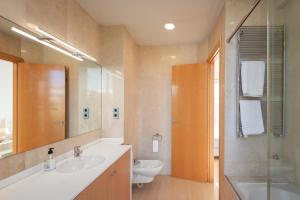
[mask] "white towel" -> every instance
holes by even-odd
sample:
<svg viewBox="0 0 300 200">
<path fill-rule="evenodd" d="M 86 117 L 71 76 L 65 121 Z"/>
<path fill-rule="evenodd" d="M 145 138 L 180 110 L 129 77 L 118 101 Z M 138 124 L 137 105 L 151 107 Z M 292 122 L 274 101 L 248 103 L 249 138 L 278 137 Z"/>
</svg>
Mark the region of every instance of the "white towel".
<svg viewBox="0 0 300 200">
<path fill-rule="evenodd" d="M 241 72 L 241 78 L 243 95 L 246 96 L 254 96 L 256 97 L 263 96 L 264 83 L 265 75 L 265 62 L 263 61 L 242 61 Z"/>
<path fill-rule="evenodd" d="M 242 131 L 243 135 L 246 137 L 249 135 L 256 135 L 264 133 L 264 126 L 262 112 L 261 108 L 261 104 L 259 100 L 240 100 L 240 115 L 241 119 Z"/>
</svg>

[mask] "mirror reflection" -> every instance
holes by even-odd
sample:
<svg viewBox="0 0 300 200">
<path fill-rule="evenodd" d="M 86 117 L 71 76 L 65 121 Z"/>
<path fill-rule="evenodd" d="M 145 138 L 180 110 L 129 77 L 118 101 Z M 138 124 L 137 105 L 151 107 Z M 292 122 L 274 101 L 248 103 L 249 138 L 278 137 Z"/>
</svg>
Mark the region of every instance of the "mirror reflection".
<svg viewBox="0 0 300 200">
<path fill-rule="evenodd" d="M 19 30 L 34 37 L 38 37 L 36 34 L 0 17 L 0 158 L 25 151 L 93 131 L 101 128 L 101 80 L 102 72 L 101 67 L 97 64 L 84 58 L 76 59 L 75 56 L 67 55 L 61 51 L 70 52 L 55 44 L 60 50 L 51 47 L 51 42 L 48 37 L 41 43 L 17 31 Z"/>
</svg>

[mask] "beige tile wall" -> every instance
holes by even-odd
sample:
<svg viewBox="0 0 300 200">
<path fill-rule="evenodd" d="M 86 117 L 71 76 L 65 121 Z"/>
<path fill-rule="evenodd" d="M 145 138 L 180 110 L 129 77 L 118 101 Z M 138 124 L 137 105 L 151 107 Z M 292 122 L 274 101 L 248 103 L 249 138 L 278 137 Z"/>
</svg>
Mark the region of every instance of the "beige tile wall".
<svg viewBox="0 0 300 200">
<path fill-rule="evenodd" d="M 225 45 L 225 164 L 225 175 L 236 176 L 263 176 L 267 175 L 267 145 L 268 140 L 266 135 L 250 137 L 246 139 L 238 138 L 236 128 L 236 81 L 237 73 L 236 75 L 237 57 L 238 54 L 237 49 L 237 39 L 235 36 L 230 43 Z M 244 15 L 248 12 L 254 1 L 244 0 L 225 0 L 225 39 L 227 39 L 233 31 Z M 266 25 L 267 19 L 266 0 L 263 0 L 262 2 L 247 20 L 245 25 Z"/>
<path fill-rule="evenodd" d="M 162 173 L 165 174 L 170 174 L 171 170 L 171 79 L 172 65 L 182 64 L 197 63 L 198 61 L 198 44 L 192 44 L 188 45 L 156 46 L 140 46 L 140 66 L 138 72 L 138 101 L 139 109 L 138 140 L 138 150 L 137 157 L 140 159 L 158 159 L 163 161 L 165 166 Z M 152 135 L 156 133 L 162 134 L 163 138 L 159 146 L 159 153 L 152 153 Z"/>
<path fill-rule="evenodd" d="M 139 48 L 124 26 L 101 26 L 102 34 L 102 39 L 101 48 L 102 62 L 104 67 L 103 74 L 103 115 L 108 117 L 103 118 L 102 124 L 103 126 L 103 137 L 124 137 L 125 143 L 133 145 L 134 157 L 137 153 L 138 133 L 139 126 L 138 128 L 139 121 L 138 114 L 139 107 L 138 100 L 138 85 L 137 78 L 139 66 Z M 112 119 L 112 111 L 114 107 L 120 108 L 120 119 Z"/>
<path fill-rule="evenodd" d="M 102 110 L 103 115 L 102 122 L 102 136 L 109 138 L 124 138 L 124 78 L 112 71 L 106 68 L 103 68 L 102 75 L 103 80 L 102 93 L 102 101 L 103 99 Z M 113 118 L 113 108 L 119 108 L 119 118 Z"/>
<path fill-rule="evenodd" d="M 290 1 L 284 9 L 285 16 L 284 18 L 284 22 L 286 29 L 286 81 L 287 79 L 286 85 L 287 89 L 286 91 L 287 119 L 286 118 L 287 124 L 286 123 L 287 131 L 286 136 L 284 139 L 283 148 L 284 154 L 289 162 L 295 167 L 296 171 L 296 178 L 297 184 L 300 188 L 300 135 L 298 123 L 299 123 L 300 108 L 299 104 L 300 96 L 299 87 L 300 83 L 299 79 L 300 71 L 299 67 L 300 63 L 299 53 L 300 41 L 299 37 L 300 31 L 299 21 L 300 13 L 299 14 L 300 1 Z"/>
<path fill-rule="evenodd" d="M 127 31 L 124 32 L 123 42 L 124 48 L 123 52 L 124 68 L 123 72 L 124 74 L 124 84 L 125 82 L 124 89 L 125 89 L 124 102 L 125 107 L 124 108 L 124 135 L 125 143 L 129 143 L 133 145 L 133 151 L 135 156 L 138 151 L 138 141 L 139 119 L 139 114 L 138 89 L 138 79 L 139 61 L 139 48 L 133 39 Z"/>
<path fill-rule="evenodd" d="M 101 129 L 102 119 L 102 84 L 102 72 L 101 74 L 102 69 L 98 66 L 90 62 L 82 63 L 78 66 L 79 70 L 79 78 L 78 85 L 79 83 L 78 100 L 78 112 L 73 115 L 78 116 L 79 122 L 79 130 L 77 131 L 78 135 L 84 133 L 94 130 Z M 83 116 L 83 109 L 88 107 L 89 111 L 89 118 L 86 120 Z M 70 67 L 70 71 L 71 69 L 73 67 Z M 72 107 L 69 109 L 72 110 Z M 72 98 L 72 96 L 69 97 Z"/>
<path fill-rule="evenodd" d="M 124 52 L 123 37 L 124 33 L 126 30 L 124 26 L 101 26 L 101 34 L 102 39 L 100 47 L 101 55 L 102 56 L 101 63 L 103 67 L 103 102 L 102 107 L 103 117 L 102 119 L 103 137 L 124 137 L 124 77 L 123 73 L 124 67 L 123 50 Z M 118 119 L 113 119 L 113 108 L 119 108 L 120 115 Z"/>
<path fill-rule="evenodd" d="M 205 39 L 199 43 L 199 62 L 202 63 L 206 62 L 209 55 L 209 38 L 207 38 Z"/>
<path fill-rule="evenodd" d="M 2 52 L 6 52 L 13 55 L 20 56 L 20 52 L 22 41 L 20 40 L 16 40 L 16 38 L 11 36 L 5 33 L 1 32 L 0 33 L 0 51 Z"/>
<path fill-rule="evenodd" d="M 53 1 L 43 0 L 4 0 L 0 2 L 0 14 L 5 17 L 28 28 L 31 28 L 33 24 L 41 27 L 47 31 L 61 38 L 71 44 L 86 52 L 99 60 L 101 59 L 99 46 L 101 39 L 101 31 L 97 23 L 73 0 L 57 0 Z M 43 161 L 46 157 L 46 149 L 50 146 L 46 146 L 24 153 L 13 156 L 0 160 L 0 180 Z M 76 145 L 81 145 L 96 139 L 101 135 L 99 130 L 87 134 L 62 141 L 51 145 L 55 147 L 55 153 L 58 155 L 71 149 Z"/>
<path fill-rule="evenodd" d="M 272 142 L 272 151 L 275 152 L 281 148 L 282 152 L 279 151 L 281 157 L 281 161 L 286 164 L 288 164 L 295 169 L 296 183 L 300 188 L 300 138 L 298 122 L 299 123 L 300 108 L 299 104 L 300 96 L 299 88 L 300 82 L 299 80 L 300 70 L 299 66 L 300 62 L 299 53 L 300 41 L 299 37 L 300 31 L 299 21 L 300 13 L 299 14 L 300 1 L 286 1 L 286 3 L 280 5 L 276 4 L 276 1 L 270 1 L 273 9 L 270 9 L 271 21 L 273 25 L 285 25 L 285 39 L 286 55 L 285 66 L 286 72 L 285 76 L 286 80 L 286 100 L 285 104 L 286 108 L 285 120 L 286 124 L 285 128 L 286 132 L 284 137 L 279 139 L 274 139 Z M 287 172 L 282 171 L 281 176 L 285 176 Z M 282 142 L 278 144 L 277 140 L 282 140 Z"/>
<path fill-rule="evenodd" d="M 210 55 L 214 49 L 219 44 L 221 49 L 225 44 L 221 44 L 222 42 L 224 43 L 224 33 L 225 29 L 224 25 L 225 19 L 225 11 L 223 7 L 222 11 L 218 17 L 218 19 L 215 25 L 212 30 L 209 34 L 206 39 L 205 39 L 199 43 L 199 62 L 207 62 L 207 60 Z"/>
</svg>

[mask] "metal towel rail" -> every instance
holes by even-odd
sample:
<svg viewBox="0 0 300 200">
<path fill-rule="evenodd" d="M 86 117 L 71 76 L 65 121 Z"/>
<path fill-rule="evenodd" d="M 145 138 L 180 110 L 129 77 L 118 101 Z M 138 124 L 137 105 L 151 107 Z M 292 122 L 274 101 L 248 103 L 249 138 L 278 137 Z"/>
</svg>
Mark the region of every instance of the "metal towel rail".
<svg viewBox="0 0 300 200">
<path fill-rule="evenodd" d="M 279 137 L 284 135 L 284 67 L 284 26 L 276 26 L 272 27 L 260 26 L 242 26 L 239 31 L 238 36 L 238 52 L 237 83 L 237 132 L 239 137 L 243 137 L 241 126 L 240 115 L 239 100 L 248 99 L 255 99 L 261 101 L 264 125 L 266 131 L 267 125 L 267 103 L 270 103 L 269 109 L 270 113 L 270 117 L 271 131 L 274 135 Z M 263 97 L 244 97 L 242 92 L 241 81 L 241 61 L 263 61 L 267 64 L 265 76 L 264 93 Z M 267 60 L 267 55 L 269 52 L 272 56 L 278 59 Z M 269 100 L 267 97 L 267 92 L 269 89 Z M 269 43 L 270 50 L 268 53 L 268 41 Z M 269 78 L 269 83 L 268 85 L 267 78 Z M 266 76 L 268 72 L 270 76 Z"/>
</svg>

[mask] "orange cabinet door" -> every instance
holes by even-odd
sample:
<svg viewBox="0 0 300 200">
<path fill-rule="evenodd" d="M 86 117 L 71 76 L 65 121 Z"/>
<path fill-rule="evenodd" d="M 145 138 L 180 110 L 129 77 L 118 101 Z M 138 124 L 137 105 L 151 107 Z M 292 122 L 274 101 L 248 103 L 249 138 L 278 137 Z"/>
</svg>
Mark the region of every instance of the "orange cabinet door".
<svg viewBox="0 0 300 200">
<path fill-rule="evenodd" d="M 130 200 L 130 190 L 131 186 L 130 177 L 130 151 L 129 151 L 119 159 L 114 165 L 114 170 L 112 186 L 112 199 L 110 200 Z"/>
<path fill-rule="evenodd" d="M 108 169 L 100 176 L 90 185 L 74 199 L 77 200 L 110 200 L 112 199 L 111 195 L 112 191 L 111 192 L 112 185 L 112 181 L 113 171 L 114 171 L 113 167 L 111 167 Z"/>
<path fill-rule="evenodd" d="M 64 66 L 38 64 L 18 63 L 18 82 L 17 117 L 18 121 L 17 136 L 17 152 L 22 152 L 51 143 L 61 140 L 65 138 L 65 122 L 66 114 L 65 116 L 66 104 L 66 75 Z"/>
<path fill-rule="evenodd" d="M 130 178 L 130 150 L 117 161 L 100 176 L 90 185 L 74 199 L 78 200 L 130 200 L 131 183 Z"/>
</svg>

